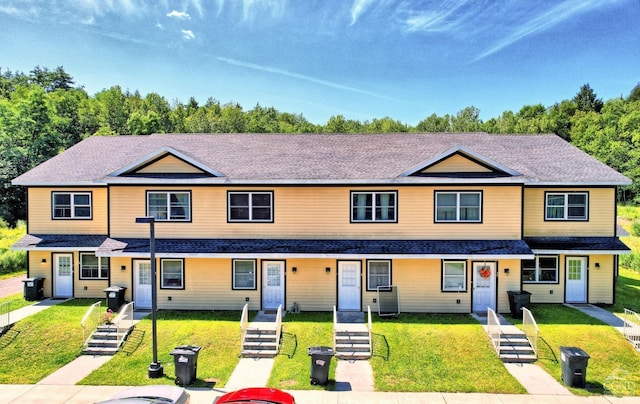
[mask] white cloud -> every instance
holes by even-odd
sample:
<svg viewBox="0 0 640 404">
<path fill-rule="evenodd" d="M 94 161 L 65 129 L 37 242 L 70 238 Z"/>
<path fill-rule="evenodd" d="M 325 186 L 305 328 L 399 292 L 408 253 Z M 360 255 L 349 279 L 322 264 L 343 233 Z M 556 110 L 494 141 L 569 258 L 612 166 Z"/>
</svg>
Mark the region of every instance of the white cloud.
<svg viewBox="0 0 640 404">
<path fill-rule="evenodd" d="M 192 30 L 183 30 L 185 29 L 181 30 L 183 37 L 183 39 L 188 40 L 190 40 L 195 39 L 195 35 Z"/>
<path fill-rule="evenodd" d="M 362 13 L 366 11 L 373 3 L 373 0 L 354 0 L 354 2 L 351 9 L 351 16 L 352 18 L 351 25 L 354 25 L 357 21 Z"/>
<path fill-rule="evenodd" d="M 167 17 L 180 19 L 181 20 L 190 20 L 191 18 L 189 14 L 185 12 L 180 12 L 176 10 L 174 10 L 166 14 Z"/>
</svg>

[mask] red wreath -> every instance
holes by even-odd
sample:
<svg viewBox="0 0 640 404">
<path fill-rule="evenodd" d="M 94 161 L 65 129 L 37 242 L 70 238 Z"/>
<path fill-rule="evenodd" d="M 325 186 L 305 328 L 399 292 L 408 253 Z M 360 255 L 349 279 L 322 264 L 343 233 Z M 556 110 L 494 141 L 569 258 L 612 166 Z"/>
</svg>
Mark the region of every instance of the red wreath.
<svg viewBox="0 0 640 404">
<path fill-rule="evenodd" d="M 480 269 L 479 273 L 482 278 L 489 278 L 491 275 L 491 270 L 488 266 L 484 266 Z"/>
</svg>

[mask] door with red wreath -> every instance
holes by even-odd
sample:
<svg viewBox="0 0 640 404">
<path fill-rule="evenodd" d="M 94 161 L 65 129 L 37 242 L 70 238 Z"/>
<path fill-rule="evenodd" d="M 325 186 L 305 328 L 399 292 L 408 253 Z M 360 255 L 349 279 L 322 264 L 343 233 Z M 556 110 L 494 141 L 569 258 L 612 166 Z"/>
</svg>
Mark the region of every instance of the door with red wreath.
<svg viewBox="0 0 640 404">
<path fill-rule="evenodd" d="M 488 308 L 496 311 L 496 268 L 497 266 L 495 262 L 486 262 L 473 262 L 473 294 L 472 298 L 473 302 L 473 312 L 482 313 L 486 313 Z"/>
</svg>

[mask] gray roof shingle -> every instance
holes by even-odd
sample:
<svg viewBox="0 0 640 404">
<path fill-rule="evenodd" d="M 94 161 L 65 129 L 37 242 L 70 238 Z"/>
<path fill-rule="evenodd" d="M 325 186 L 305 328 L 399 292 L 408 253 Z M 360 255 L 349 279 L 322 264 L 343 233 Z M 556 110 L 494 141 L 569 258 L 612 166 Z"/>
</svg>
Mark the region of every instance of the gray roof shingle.
<svg viewBox="0 0 640 404">
<path fill-rule="evenodd" d="M 417 182 L 443 181 L 435 177 L 400 177 L 403 173 L 453 148 L 463 147 L 521 174 L 517 181 L 521 183 L 540 184 L 624 185 L 631 183 L 629 179 L 555 135 L 495 135 L 483 133 L 399 133 L 393 134 L 160 134 L 144 136 L 90 137 L 13 180 L 13 185 L 88 185 L 109 182 L 161 181 L 168 182 L 166 178 L 113 177 L 112 173 L 137 162 L 165 147 L 170 147 L 207 167 L 222 174 L 224 178 L 201 177 L 181 179 L 189 183 L 316 183 Z M 494 180 L 503 182 L 514 181 L 513 177 Z"/>
</svg>

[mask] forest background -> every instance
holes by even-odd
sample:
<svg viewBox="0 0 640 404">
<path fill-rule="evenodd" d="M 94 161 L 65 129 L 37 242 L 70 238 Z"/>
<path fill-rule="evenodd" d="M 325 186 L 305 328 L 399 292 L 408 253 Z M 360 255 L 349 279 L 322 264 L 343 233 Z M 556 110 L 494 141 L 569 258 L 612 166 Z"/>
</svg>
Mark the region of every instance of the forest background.
<svg viewBox="0 0 640 404">
<path fill-rule="evenodd" d="M 554 133 L 630 178 L 634 184 L 619 188 L 618 200 L 625 203 L 640 203 L 640 83 L 631 89 L 628 95 L 603 101 L 587 83 L 571 98 L 559 101 L 549 107 L 541 104 L 525 105 L 517 112 L 505 111 L 499 116 L 483 121 L 477 108 L 470 106 L 452 115 L 429 115 L 415 125 L 404 123 L 387 116 L 363 122 L 338 115 L 330 117 L 325 124 L 310 123 L 301 113 L 282 112 L 259 104 L 248 110 L 234 101 L 223 103 L 211 97 L 202 104 L 192 97 L 186 103 L 176 100 L 170 101 L 155 92 L 143 96 L 137 91 L 123 90 L 118 84 L 90 96 L 61 66 L 53 69 L 37 66 L 28 73 L 0 70 L 0 221 L 11 227 L 26 218 L 25 189 L 11 185 L 12 179 L 90 136 L 147 135 L 153 133 L 324 133 L 479 132 L 514 134 Z"/>
</svg>

